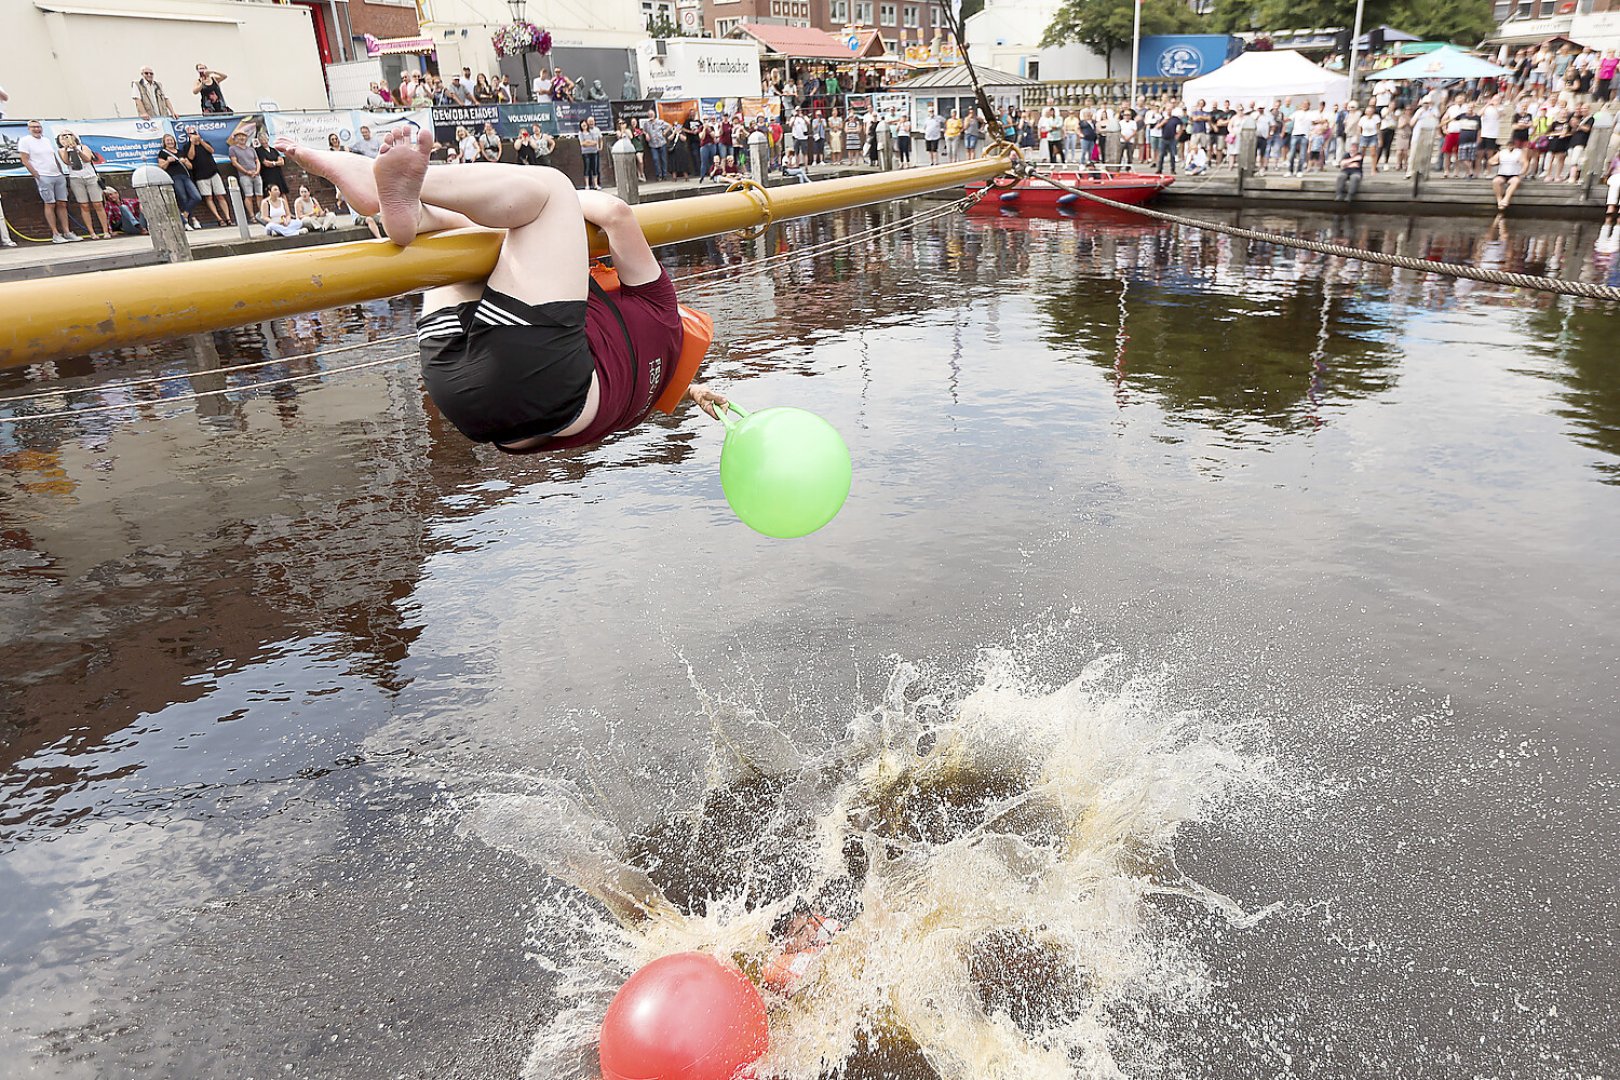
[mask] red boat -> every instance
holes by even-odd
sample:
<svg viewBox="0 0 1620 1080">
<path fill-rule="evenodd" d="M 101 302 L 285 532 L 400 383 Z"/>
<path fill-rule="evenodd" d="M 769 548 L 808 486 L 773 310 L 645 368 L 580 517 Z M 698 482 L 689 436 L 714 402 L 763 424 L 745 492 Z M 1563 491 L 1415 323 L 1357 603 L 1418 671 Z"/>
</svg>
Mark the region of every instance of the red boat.
<svg viewBox="0 0 1620 1080">
<path fill-rule="evenodd" d="M 1145 204 L 1175 181 L 1175 176 L 1119 170 L 1107 171 L 1101 168 L 1086 170 L 1042 167 L 1039 173 L 1115 202 L 1133 205 Z M 1035 178 L 1025 177 L 1013 183 L 997 185 L 971 209 L 983 212 L 1005 209 L 1032 208 L 1048 209 L 1057 208 L 1078 210 L 1086 206 L 1099 209 L 1098 204 Z M 986 187 L 982 181 L 966 185 L 970 193 Z"/>
</svg>

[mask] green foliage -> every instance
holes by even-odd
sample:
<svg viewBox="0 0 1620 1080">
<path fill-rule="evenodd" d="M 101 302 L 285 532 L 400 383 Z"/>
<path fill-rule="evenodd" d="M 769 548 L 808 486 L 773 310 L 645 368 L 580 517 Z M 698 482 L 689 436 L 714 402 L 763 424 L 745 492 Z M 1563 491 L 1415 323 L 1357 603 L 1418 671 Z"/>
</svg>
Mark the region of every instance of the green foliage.
<svg viewBox="0 0 1620 1080">
<path fill-rule="evenodd" d="M 649 15 L 646 20 L 646 31 L 653 39 L 665 39 L 683 36 L 677 25 L 666 15 L 660 13 L 655 16 Z"/>
<path fill-rule="evenodd" d="M 1387 20 L 1389 24 L 1429 40 L 1444 40 L 1471 46 L 1476 44 L 1496 28 L 1490 0 L 1396 0 Z"/>
<path fill-rule="evenodd" d="M 1386 24 L 1429 40 L 1445 40 L 1473 46 L 1494 28 L 1491 0 L 1366 0 L 1362 23 L 1364 31 Z M 1355 0 L 1217 0 L 1204 26 L 1209 32 L 1274 31 L 1320 27 L 1354 27 Z"/>
<path fill-rule="evenodd" d="M 1112 51 L 1132 41 L 1134 12 L 1132 0 L 1066 0 L 1047 28 L 1041 43 L 1044 48 L 1075 42 L 1088 45 L 1108 59 L 1111 67 Z M 1199 32 L 1206 27 L 1204 21 L 1180 0 L 1142 0 L 1141 31 L 1143 35 Z"/>
</svg>

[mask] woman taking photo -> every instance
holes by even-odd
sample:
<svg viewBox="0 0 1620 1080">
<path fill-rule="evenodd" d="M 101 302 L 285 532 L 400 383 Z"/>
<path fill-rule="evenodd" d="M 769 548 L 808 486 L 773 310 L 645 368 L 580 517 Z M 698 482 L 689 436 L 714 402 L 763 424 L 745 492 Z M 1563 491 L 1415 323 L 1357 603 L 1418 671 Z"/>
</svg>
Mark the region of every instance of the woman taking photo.
<svg viewBox="0 0 1620 1080">
<path fill-rule="evenodd" d="M 72 200 L 78 204 L 81 218 L 84 225 L 94 239 L 112 239 L 111 232 L 101 192 L 101 184 L 95 167 L 102 159 L 100 155 L 81 143 L 73 132 L 63 131 L 57 135 L 57 155 L 67 178 Z M 99 232 L 93 230 L 92 209 L 101 226 Z"/>
</svg>

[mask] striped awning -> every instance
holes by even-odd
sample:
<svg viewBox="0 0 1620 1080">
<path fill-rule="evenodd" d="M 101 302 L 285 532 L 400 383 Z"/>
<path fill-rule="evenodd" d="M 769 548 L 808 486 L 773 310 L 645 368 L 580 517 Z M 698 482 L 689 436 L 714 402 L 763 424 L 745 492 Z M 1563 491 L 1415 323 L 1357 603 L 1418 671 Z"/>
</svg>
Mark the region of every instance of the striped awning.
<svg viewBox="0 0 1620 1080">
<path fill-rule="evenodd" d="M 423 36 L 404 38 L 378 39 L 366 34 L 365 41 L 367 56 L 402 54 L 425 53 L 434 52 L 436 47 L 432 38 Z"/>
</svg>

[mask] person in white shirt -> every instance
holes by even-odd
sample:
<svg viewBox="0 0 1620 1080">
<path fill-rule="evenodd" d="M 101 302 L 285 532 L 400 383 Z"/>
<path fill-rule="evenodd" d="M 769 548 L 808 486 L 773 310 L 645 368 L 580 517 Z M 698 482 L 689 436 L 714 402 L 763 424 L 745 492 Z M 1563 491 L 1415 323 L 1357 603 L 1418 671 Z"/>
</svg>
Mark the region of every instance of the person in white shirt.
<svg viewBox="0 0 1620 1080">
<path fill-rule="evenodd" d="M 474 163 L 482 160 L 479 144 L 466 127 L 457 127 L 456 136 L 458 143 L 459 161 L 463 163 Z"/>
<path fill-rule="evenodd" d="M 1480 114 L 1479 143 L 1479 153 L 1486 161 L 1496 152 L 1500 144 L 1501 132 L 1501 121 L 1500 94 L 1489 99 Z"/>
<path fill-rule="evenodd" d="M 71 231 L 67 216 L 68 188 L 66 176 L 54 144 L 44 138 L 42 122 L 32 119 L 28 124 L 28 134 L 18 140 L 17 147 L 22 163 L 33 178 L 44 205 L 46 222 L 52 231 L 52 243 L 64 243 L 83 240 Z"/>
<path fill-rule="evenodd" d="M 1133 110 L 1128 108 L 1123 111 L 1119 120 L 1120 164 L 1132 164 L 1135 159 L 1136 144 L 1140 126 L 1137 121 Z"/>
<path fill-rule="evenodd" d="M 939 115 L 936 108 L 931 107 L 926 119 L 924 129 L 924 137 L 930 165 L 938 165 L 941 142 L 944 136 L 945 122 Z"/>
<path fill-rule="evenodd" d="M 1318 114 L 1307 107 L 1296 110 L 1290 119 L 1290 131 L 1291 139 L 1288 175 L 1304 175 L 1308 161 L 1308 144 L 1312 130 L 1318 118 Z"/>
<path fill-rule="evenodd" d="M 1273 119 L 1269 111 L 1260 108 L 1255 116 L 1256 172 L 1262 175 L 1269 161 L 1268 149 L 1271 143 L 1271 138 L 1273 131 Z"/>
<path fill-rule="evenodd" d="M 1521 143 L 1516 140 L 1509 146 L 1501 150 L 1497 157 L 1498 172 L 1492 181 L 1499 211 L 1509 209 L 1511 201 L 1523 180 L 1525 169 L 1525 153 Z"/>
</svg>

